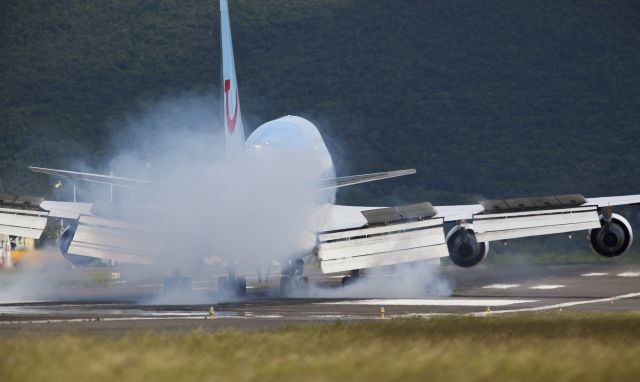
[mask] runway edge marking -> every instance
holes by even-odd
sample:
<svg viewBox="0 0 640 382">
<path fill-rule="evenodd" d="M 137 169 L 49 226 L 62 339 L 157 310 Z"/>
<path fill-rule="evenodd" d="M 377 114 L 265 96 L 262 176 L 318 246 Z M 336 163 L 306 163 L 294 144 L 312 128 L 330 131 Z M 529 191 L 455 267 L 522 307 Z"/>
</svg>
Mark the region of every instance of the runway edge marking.
<svg viewBox="0 0 640 382">
<path fill-rule="evenodd" d="M 366 299 L 326 302 L 319 302 L 313 304 L 322 305 L 376 305 L 383 306 L 387 305 L 394 306 L 458 306 L 469 307 L 480 306 L 484 307 L 489 306 L 493 307 L 536 302 L 538 300 L 532 299 L 491 299 L 469 298 L 458 298 L 410 299 L 400 299 L 379 298 L 375 299 Z"/>
<path fill-rule="evenodd" d="M 501 310 L 492 311 L 491 313 L 483 312 L 478 312 L 467 314 L 474 316 L 484 316 L 492 314 L 511 313 L 523 312 L 538 311 L 550 310 L 554 309 L 565 308 L 573 306 L 607 302 L 631 298 L 640 297 L 640 292 L 635 292 L 622 295 L 583 301 L 577 301 L 561 303 L 543 306 L 528 308 Z"/>
</svg>

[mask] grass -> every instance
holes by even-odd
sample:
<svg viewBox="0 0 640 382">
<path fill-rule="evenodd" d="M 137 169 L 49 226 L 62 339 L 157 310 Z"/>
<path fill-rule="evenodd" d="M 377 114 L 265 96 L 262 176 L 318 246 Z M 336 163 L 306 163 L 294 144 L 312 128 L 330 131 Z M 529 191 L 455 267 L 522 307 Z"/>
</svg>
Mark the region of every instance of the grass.
<svg viewBox="0 0 640 382">
<path fill-rule="evenodd" d="M 0 339 L 0 381 L 41 380 L 53 381 L 82 380 L 104 381 L 175 380 L 253 380 L 268 381 L 300 379 L 316 381 L 335 380 L 427 380 L 491 381 L 498 380 L 537 381 L 541 380 L 568 381 L 635 380 L 640 373 L 640 314 L 571 314 L 548 313 L 544 314 L 491 317 L 446 317 L 427 320 L 409 319 L 370 322 L 358 324 L 342 323 L 286 328 L 274 331 L 227 331 L 212 333 L 197 331 L 184 335 L 171 335 L 149 332 L 113 337 L 101 336 L 61 335 L 32 338 Z"/>
</svg>

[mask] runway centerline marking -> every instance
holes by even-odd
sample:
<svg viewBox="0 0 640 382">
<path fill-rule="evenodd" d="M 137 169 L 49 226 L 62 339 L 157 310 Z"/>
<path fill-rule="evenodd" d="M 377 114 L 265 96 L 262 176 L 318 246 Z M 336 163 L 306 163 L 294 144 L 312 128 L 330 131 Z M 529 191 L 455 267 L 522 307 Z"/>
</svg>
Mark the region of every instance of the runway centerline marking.
<svg viewBox="0 0 640 382">
<path fill-rule="evenodd" d="M 616 275 L 619 277 L 636 277 L 640 276 L 640 272 L 623 272 Z"/>
<path fill-rule="evenodd" d="M 532 286 L 528 289 L 545 290 L 556 289 L 565 287 L 563 286 L 565 285 L 535 285 L 537 286 Z"/>
<path fill-rule="evenodd" d="M 506 289 L 515 288 L 520 286 L 520 284 L 490 284 L 492 285 L 487 285 L 482 288 L 484 289 Z"/>
<path fill-rule="evenodd" d="M 595 277 L 602 276 L 606 276 L 609 274 L 606 272 L 590 272 L 592 273 L 587 273 L 580 275 L 583 277 Z"/>
<path fill-rule="evenodd" d="M 537 300 L 494 299 L 461 299 L 457 298 L 455 299 L 376 299 L 354 300 L 328 302 L 314 303 L 321 305 L 367 305 L 390 306 L 464 306 L 475 307 L 479 306 L 486 307 L 493 307 L 536 302 Z"/>
</svg>

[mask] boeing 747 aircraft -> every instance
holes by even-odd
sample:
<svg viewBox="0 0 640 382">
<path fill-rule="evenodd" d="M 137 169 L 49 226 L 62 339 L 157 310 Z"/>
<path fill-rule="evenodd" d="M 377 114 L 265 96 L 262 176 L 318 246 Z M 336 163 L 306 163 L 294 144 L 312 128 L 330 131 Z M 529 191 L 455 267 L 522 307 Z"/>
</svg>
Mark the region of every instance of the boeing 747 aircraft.
<svg viewBox="0 0 640 382">
<path fill-rule="evenodd" d="M 301 117 L 287 116 L 264 123 L 245 138 L 234 60 L 229 13 L 227 0 L 220 0 L 222 60 L 222 90 L 226 163 L 254 160 L 277 150 L 297 161 L 301 158 L 313 168 L 309 191 L 314 193 L 315 210 L 308 215 L 307 222 L 313 233 L 305 245 L 306 253 L 282 253 L 283 269 L 280 285 L 283 295 L 307 290 L 308 281 L 303 272 L 303 256 L 314 256 L 324 273 L 352 272 L 342 280 L 345 284 L 354 281 L 363 269 L 447 257 L 458 266 L 471 267 L 481 262 L 487 254 L 490 242 L 533 236 L 588 231 L 588 244 L 594 252 L 607 258 L 623 255 L 632 245 L 633 231 L 627 219 L 613 212 L 615 206 L 640 204 L 640 195 L 587 198 L 577 194 L 482 201 L 472 205 L 434 206 L 430 202 L 381 208 L 335 205 L 335 195 L 338 188 L 416 173 L 412 169 L 342 177 L 336 177 L 332 158 L 320 132 L 313 123 Z M 46 201 L 36 202 L 21 198 L 2 200 L 0 212 L 0 233 L 38 238 L 42 233 L 48 219 L 64 219 L 68 226 L 60 242 L 61 253 L 71 262 L 82 264 L 98 258 L 129 263 L 153 264 L 157 259 L 152 246 L 131 237 L 138 232 L 130 223 L 100 215 L 93 204 Z M 38 167 L 31 167 L 31 171 L 78 180 L 141 189 L 154 189 L 153 181 Z M 221 279 L 219 285 L 233 290 L 242 296 L 246 290 L 246 280 L 230 269 L 228 277 Z"/>
</svg>

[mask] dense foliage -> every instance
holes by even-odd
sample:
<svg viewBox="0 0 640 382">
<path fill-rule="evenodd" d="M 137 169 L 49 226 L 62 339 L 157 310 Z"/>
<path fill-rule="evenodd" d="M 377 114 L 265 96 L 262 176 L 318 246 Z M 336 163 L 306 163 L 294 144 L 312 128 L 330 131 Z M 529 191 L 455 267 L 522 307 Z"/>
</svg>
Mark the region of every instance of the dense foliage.
<svg viewBox="0 0 640 382">
<path fill-rule="evenodd" d="M 640 192 L 640 170 L 636 148 L 640 135 L 640 8 L 632 2 L 567 1 L 523 2 L 500 1 L 284 0 L 278 2 L 231 0 L 230 8 L 245 121 L 248 130 L 285 113 L 303 115 L 318 124 L 336 158 L 339 175 L 417 167 L 417 176 L 345 190 L 340 201 L 354 203 L 394 203 L 430 200 L 436 203 L 466 202 L 481 198 L 580 192 L 591 196 Z M 31 0 L 2 2 L 0 13 L 2 36 L 0 63 L 0 193 L 47 193 L 51 180 L 27 173 L 26 164 L 69 168 L 80 158 L 99 169 L 113 148 L 113 139 L 126 116 L 164 98 L 194 91 L 217 95 L 219 87 L 219 24 L 216 0 L 117 1 L 75 0 L 55 2 Z"/>
</svg>

